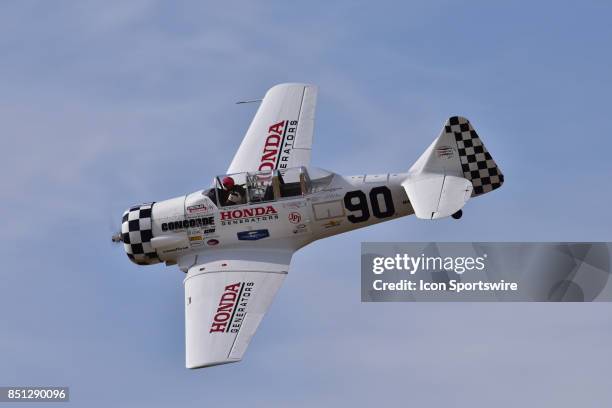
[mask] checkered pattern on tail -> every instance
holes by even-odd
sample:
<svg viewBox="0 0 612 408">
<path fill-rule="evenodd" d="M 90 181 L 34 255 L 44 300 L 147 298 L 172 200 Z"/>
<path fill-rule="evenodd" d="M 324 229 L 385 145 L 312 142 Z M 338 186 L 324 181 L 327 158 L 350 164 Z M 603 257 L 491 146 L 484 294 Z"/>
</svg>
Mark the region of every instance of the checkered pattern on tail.
<svg viewBox="0 0 612 408">
<path fill-rule="evenodd" d="M 450 118 L 445 126 L 445 132 L 453 134 L 457 144 L 458 153 L 464 177 L 472 182 L 473 188 L 472 196 L 477 196 L 491 191 L 500 187 L 504 181 L 504 176 L 496 164 L 492 157 L 467 119 L 455 116 Z"/>
<path fill-rule="evenodd" d="M 150 242 L 153 237 L 152 230 L 152 209 L 154 202 L 135 206 L 126 211 L 123 215 L 121 232 L 125 250 L 129 258 L 134 262 L 140 265 L 144 265 L 153 264 L 161 262 L 157 255 L 156 251 L 152 247 Z"/>
</svg>

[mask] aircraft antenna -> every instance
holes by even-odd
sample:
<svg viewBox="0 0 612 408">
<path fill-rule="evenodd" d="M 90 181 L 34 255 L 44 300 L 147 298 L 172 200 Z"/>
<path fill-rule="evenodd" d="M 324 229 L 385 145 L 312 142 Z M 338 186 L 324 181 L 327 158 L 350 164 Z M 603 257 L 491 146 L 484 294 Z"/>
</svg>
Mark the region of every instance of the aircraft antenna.
<svg viewBox="0 0 612 408">
<path fill-rule="evenodd" d="M 251 103 L 260 102 L 263 100 L 261 99 L 255 99 L 257 100 L 253 100 L 239 101 L 235 103 L 237 104 L 244 104 Z"/>
</svg>

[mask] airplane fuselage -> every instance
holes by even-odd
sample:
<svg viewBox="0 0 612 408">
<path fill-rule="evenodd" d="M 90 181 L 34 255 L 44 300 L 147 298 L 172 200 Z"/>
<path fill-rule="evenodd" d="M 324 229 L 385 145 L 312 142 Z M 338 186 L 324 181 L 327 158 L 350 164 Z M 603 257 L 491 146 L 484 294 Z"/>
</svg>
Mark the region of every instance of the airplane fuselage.
<svg viewBox="0 0 612 408">
<path fill-rule="evenodd" d="M 299 195 L 265 201 L 250 202 L 240 205 L 218 205 L 202 190 L 193 193 L 152 204 L 150 214 L 151 236 L 149 254 L 154 249 L 155 255 L 136 263 L 145 264 L 164 262 L 168 265 L 177 264 L 184 271 L 196 263 L 199 255 L 213 252 L 221 253 L 225 250 L 239 248 L 243 250 L 285 249 L 292 252 L 316 240 L 412 214 L 413 210 L 401 182 L 407 179 L 408 173 L 395 174 L 363 175 L 347 177 L 335 174 L 327 184 Z"/>
</svg>

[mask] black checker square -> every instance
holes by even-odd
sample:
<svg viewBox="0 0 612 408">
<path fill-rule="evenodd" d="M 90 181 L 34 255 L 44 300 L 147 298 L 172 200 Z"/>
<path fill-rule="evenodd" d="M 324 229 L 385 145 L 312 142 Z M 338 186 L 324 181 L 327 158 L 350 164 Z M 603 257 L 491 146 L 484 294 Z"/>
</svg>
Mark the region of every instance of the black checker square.
<svg viewBox="0 0 612 408">
<path fill-rule="evenodd" d="M 135 231 L 139 231 L 140 229 L 140 221 L 141 220 L 138 219 L 134 220 L 128 221 L 128 229 L 130 232 Z"/>
<path fill-rule="evenodd" d="M 444 132 L 453 135 L 457 145 L 457 149 L 464 177 L 472 182 L 473 187 L 472 196 L 477 196 L 491 191 L 501 186 L 504 181 L 503 175 L 471 124 L 467 119 L 458 116 L 450 117 L 444 128 Z"/>
<path fill-rule="evenodd" d="M 142 242 L 150 242 L 153 237 L 152 230 L 148 229 L 146 230 L 142 230 L 141 232 L 141 236 Z"/>
<path fill-rule="evenodd" d="M 131 244 L 132 254 L 136 255 L 139 254 L 144 254 L 143 245 L 141 244 Z"/>
<path fill-rule="evenodd" d="M 122 222 L 122 235 L 124 248 L 129 259 L 140 265 L 147 265 L 161 262 L 150 242 L 153 237 L 152 228 L 152 213 L 153 203 L 149 203 L 132 207 L 123 215 Z"/>
</svg>

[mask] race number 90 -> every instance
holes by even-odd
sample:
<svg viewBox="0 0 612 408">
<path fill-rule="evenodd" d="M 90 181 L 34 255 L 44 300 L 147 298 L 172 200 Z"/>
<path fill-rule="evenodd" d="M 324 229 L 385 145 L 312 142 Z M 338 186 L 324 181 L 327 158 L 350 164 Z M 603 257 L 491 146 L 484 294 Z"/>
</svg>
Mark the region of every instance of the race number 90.
<svg viewBox="0 0 612 408">
<path fill-rule="evenodd" d="M 390 217 L 395 213 L 391 192 L 387 186 L 380 186 L 372 189 L 369 193 L 369 197 L 372 213 L 375 217 L 380 219 Z M 351 214 L 346 218 L 353 223 L 357 223 L 367 221 L 370 217 L 370 213 L 368 203 L 368 198 L 362 190 L 356 190 L 345 193 L 344 202 L 346 209 L 357 214 Z M 379 198 L 381 198 L 385 209 L 381 209 Z"/>
</svg>

